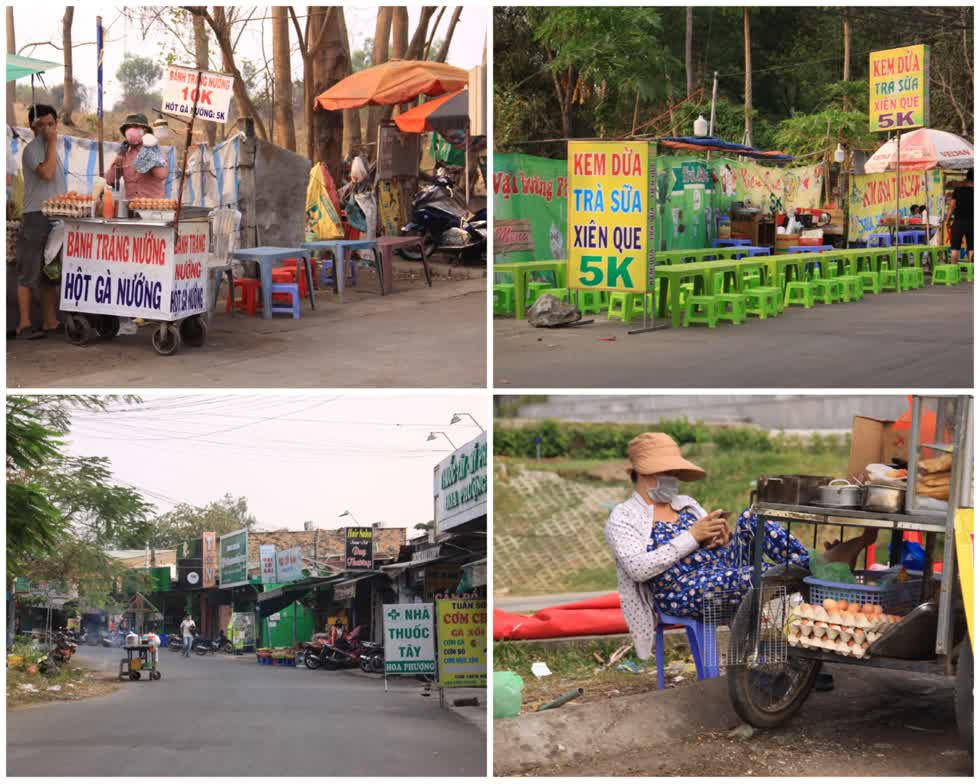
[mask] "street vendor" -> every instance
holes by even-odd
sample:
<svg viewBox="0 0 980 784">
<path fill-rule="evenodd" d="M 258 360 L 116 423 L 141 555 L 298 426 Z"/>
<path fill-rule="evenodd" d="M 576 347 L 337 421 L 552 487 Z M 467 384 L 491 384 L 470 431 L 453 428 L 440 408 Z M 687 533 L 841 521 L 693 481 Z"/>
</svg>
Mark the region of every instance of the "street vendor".
<svg viewBox="0 0 980 784">
<path fill-rule="evenodd" d="M 21 227 L 16 249 L 17 297 L 19 316 L 16 337 L 27 339 L 41 338 L 60 329 L 57 313 L 59 283 L 44 272 L 44 253 L 53 223 L 41 210 L 44 200 L 63 194 L 67 191 L 65 168 L 57 150 L 57 111 L 49 105 L 35 104 L 29 108 L 28 117 L 35 138 L 24 148 L 22 159 L 24 191 Z M 31 318 L 32 292 L 36 292 L 41 305 L 42 323 L 40 328 L 34 326 Z"/>
<path fill-rule="evenodd" d="M 616 562 L 621 608 L 632 635 L 638 657 L 645 659 L 651 655 L 658 611 L 680 617 L 702 617 L 705 593 L 724 591 L 736 606 L 751 587 L 751 564 L 740 556 L 752 554 L 758 520 L 748 509 L 740 513 L 733 533 L 727 522 L 728 512 L 719 509 L 707 513 L 693 497 L 680 494 L 679 482 L 705 479 L 706 471 L 683 458 L 676 442 L 668 434 L 649 432 L 639 435 L 629 443 L 630 474 L 635 490 L 630 499 L 612 509 L 606 528 L 606 537 Z M 762 563 L 765 572 L 777 564 L 789 564 L 807 568 L 811 554 L 797 539 L 773 523 L 765 523 L 764 554 L 773 563 Z M 854 564 L 861 551 L 875 541 L 877 530 L 869 528 L 858 538 L 828 546 L 823 559 Z"/>
<path fill-rule="evenodd" d="M 120 132 L 125 138 L 121 150 L 108 169 L 105 177 L 107 184 L 115 186 L 120 176 L 125 180 L 126 200 L 141 198 L 161 199 L 165 198 L 165 182 L 169 174 L 169 167 L 158 146 L 145 114 L 129 114 L 120 128 Z"/>
<path fill-rule="evenodd" d="M 962 245 L 965 241 L 968 253 L 968 261 L 973 262 L 973 224 L 974 220 L 973 199 L 973 168 L 967 171 L 966 178 L 954 190 L 950 201 L 949 220 L 950 244 L 952 248 L 951 261 L 954 265 L 959 261 Z"/>
</svg>

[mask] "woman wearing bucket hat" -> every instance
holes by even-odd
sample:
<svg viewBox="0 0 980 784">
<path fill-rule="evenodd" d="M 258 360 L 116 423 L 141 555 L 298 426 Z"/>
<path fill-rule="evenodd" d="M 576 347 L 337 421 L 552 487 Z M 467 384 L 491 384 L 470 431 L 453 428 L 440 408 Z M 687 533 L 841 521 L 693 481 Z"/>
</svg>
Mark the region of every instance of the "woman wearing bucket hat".
<svg viewBox="0 0 980 784">
<path fill-rule="evenodd" d="M 145 115 L 141 114 L 130 114 L 120 128 L 120 132 L 125 138 L 120 152 L 116 157 L 106 173 L 106 182 L 110 185 L 115 185 L 120 176 L 124 179 L 127 200 L 138 198 L 165 199 L 165 182 L 169 173 L 169 166 L 157 147 L 157 143 Z"/>
<path fill-rule="evenodd" d="M 675 441 L 665 433 L 647 432 L 629 442 L 630 476 L 636 490 L 629 499 L 612 510 L 606 528 L 606 538 L 616 561 L 622 611 L 630 629 L 638 656 L 644 660 L 652 654 L 658 610 L 679 617 L 702 617 L 704 594 L 721 592 L 736 607 L 751 587 L 751 568 L 749 561 L 757 531 L 757 519 L 748 510 L 741 512 L 733 532 L 728 528 L 728 513 L 720 509 L 707 513 L 693 497 L 679 494 L 679 482 L 702 480 L 707 472 L 685 459 Z M 775 564 L 792 564 L 806 568 L 811 555 L 798 540 L 773 523 L 765 523 L 764 554 L 773 563 L 763 563 L 766 572 Z M 851 562 L 873 540 L 874 528 L 867 535 L 836 545 L 823 554 L 824 560 Z"/>
</svg>

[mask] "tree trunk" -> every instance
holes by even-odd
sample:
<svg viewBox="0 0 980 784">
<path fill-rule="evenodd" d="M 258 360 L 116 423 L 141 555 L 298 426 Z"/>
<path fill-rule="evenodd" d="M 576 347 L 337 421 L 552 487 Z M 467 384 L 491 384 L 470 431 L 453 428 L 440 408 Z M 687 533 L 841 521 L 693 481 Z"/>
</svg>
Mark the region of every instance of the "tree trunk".
<svg viewBox="0 0 980 784">
<path fill-rule="evenodd" d="M 431 48 L 437 31 L 446 7 L 442 6 L 439 10 L 432 23 L 430 31 L 428 32 L 426 41 L 424 45 L 422 54 L 419 59 L 428 60 L 431 54 Z"/>
<path fill-rule="evenodd" d="M 410 42 L 406 43 L 408 27 L 407 9 L 403 7 L 396 7 L 392 23 L 393 42 L 392 47 L 392 59 L 401 59 L 412 60 L 420 57 L 426 38 L 428 23 L 436 9 L 429 6 L 423 6 L 420 10 L 420 16 L 418 24 Z M 396 108 L 401 112 L 407 108 L 407 104 L 396 106 L 386 106 L 382 117 L 384 122 L 390 121 Z"/>
<path fill-rule="evenodd" d="M 745 72 L 744 103 L 745 121 L 744 141 L 746 145 L 752 146 L 752 91 L 751 68 L 751 45 L 750 22 L 750 11 L 749 7 L 743 7 L 743 14 Z"/>
<path fill-rule="evenodd" d="M 62 123 L 66 126 L 73 126 L 72 113 L 75 107 L 75 95 L 73 74 L 72 49 L 72 27 L 74 10 L 73 6 L 66 6 L 62 22 L 64 74 L 64 92 L 62 112 Z"/>
<path fill-rule="evenodd" d="M 693 48 L 693 7 L 687 6 L 686 10 L 685 49 L 686 93 L 689 98 L 694 93 Z"/>
<path fill-rule="evenodd" d="M 372 58 L 372 66 L 383 64 L 388 61 L 389 39 L 391 35 L 393 12 L 393 7 L 379 7 L 377 12 L 375 36 L 373 41 Z M 376 144 L 378 126 L 384 114 L 384 107 L 370 106 L 368 110 L 368 123 L 366 144 Z"/>
<path fill-rule="evenodd" d="M 391 46 L 390 59 L 405 59 L 405 55 L 408 47 L 408 19 L 407 8 L 403 6 L 399 6 L 392 9 L 391 32 Z"/>
<path fill-rule="evenodd" d="M 296 141 L 292 107 L 293 100 L 292 93 L 288 12 L 285 6 L 271 6 L 274 79 L 275 90 L 274 103 L 274 143 L 291 151 L 296 151 Z"/>
<path fill-rule="evenodd" d="M 343 13 L 343 7 L 310 7 L 311 16 L 315 8 L 324 18 L 324 26 L 319 45 L 313 48 L 313 79 L 314 95 L 318 95 L 332 86 L 350 73 L 349 60 L 344 56 L 345 46 L 342 35 L 343 25 L 340 19 Z M 326 164 L 330 173 L 338 183 L 342 172 L 343 148 L 343 111 L 328 111 L 318 108 L 314 112 L 314 144 L 315 160 Z"/>
<path fill-rule="evenodd" d="M 15 117 L 16 81 L 8 81 L 6 84 L 6 111 L 7 123 L 12 126 L 16 126 Z M 16 46 L 14 22 L 13 7 L 9 6 L 5 9 L 6 23 L 6 41 L 8 54 L 16 54 Z"/>
<path fill-rule="evenodd" d="M 342 152 L 345 160 L 349 158 L 353 149 L 361 143 L 361 108 L 343 109 L 343 135 Z M 344 14 L 340 13 L 339 18 L 340 32 L 343 43 L 345 66 L 345 76 L 349 76 L 353 72 L 348 33 Z"/>
<path fill-rule="evenodd" d="M 435 58 L 436 61 L 445 63 L 447 57 L 455 28 L 459 20 L 462 10 L 462 6 L 457 6 L 454 11 L 450 19 L 445 37 L 439 50 Z"/>
<path fill-rule="evenodd" d="M 209 40 L 206 23 L 203 17 L 198 15 L 192 15 L 192 19 L 194 34 L 195 58 L 196 68 L 207 71 L 210 67 L 209 50 Z M 217 135 L 217 127 L 215 123 L 207 122 L 205 127 L 209 146 L 215 146 Z"/>
<path fill-rule="evenodd" d="M 405 59 L 412 60 L 416 60 L 421 58 L 427 35 L 429 21 L 436 10 L 436 7 L 424 6 L 420 10 L 420 16 L 418 24 L 409 44 L 405 55 Z"/>
</svg>

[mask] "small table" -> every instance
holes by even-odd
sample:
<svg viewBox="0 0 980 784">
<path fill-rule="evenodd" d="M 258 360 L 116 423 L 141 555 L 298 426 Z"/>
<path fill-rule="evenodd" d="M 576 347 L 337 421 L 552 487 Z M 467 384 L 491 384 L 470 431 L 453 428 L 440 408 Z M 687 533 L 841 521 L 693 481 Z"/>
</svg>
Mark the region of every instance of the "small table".
<svg viewBox="0 0 980 784">
<path fill-rule="evenodd" d="M 263 319 L 272 319 L 272 269 L 275 264 L 291 258 L 296 258 L 297 281 L 301 273 L 301 264 L 305 264 L 308 283 L 308 292 L 312 311 L 315 310 L 314 289 L 314 283 L 309 253 L 305 248 L 263 247 L 245 248 L 234 251 L 231 257 L 244 261 L 254 261 L 259 265 L 263 303 Z M 234 298 L 234 291 L 230 294 Z"/>
<path fill-rule="evenodd" d="M 751 257 L 767 255 L 771 255 L 771 249 L 767 246 L 760 246 L 744 245 L 737 248 L 738 253 L 734 258 L 740 258 L 747 254 L 747 256 Z M 742 253 L 744 250 L 745 254 Z"/>
<path fill-rule="evenodd" d="M 424 273 L 428 287 L 432 287 L 432 278 L 422 238 L 417 236 L 383 236 L 376 240 L 377 249 L 380 254 L 382 271 L 382 294 L 394 292 L 392 262 L 392 253 L 395 249 L 404 248 L 419 247 Z"/>
<path fill-rule="evenodd" d="M 715 239 L 712 243 L 712 247 L 746 246 L 751 246 L 751 239 L 735 238 L 726 238 L 724 239 Z"/>
<path fill-rule="evenodd" d="M 919 244 L 925 244 L 926 240 L 926 233 L 925 229 L 908 229 L 897 232 L 897 241 L 899 245 L 908 244 L 914 245 Z"/>
<path fill-rule="evenodd" d="M 567 261 L 561 260 L 550 260 L 546 261 L 535 261 L 494 263 L 492 269 L 493 274 L 500 273 L 511 274 L 513 278 L 515 300 L 515 318 L 519 320 L 523 318 L 526 283 L 526 276 L 532 272 L 552 272 L 556 277 L 557 283 L 559 274 L 567 268 Z"/>
<path fill-rule="evenodd" d="M 892 243 L 892 238 L 890 233 L 875 232 L 869 235 L 867 239 L 867 247 L 891 247 Z"/>
<path fill-rule="evenodd" d="M 328 252 L 333 256 L 335 268 L 334 281 L 334 290 L 338 295 L 340 302 L 344 303 L 344 292 L 346 276 L 346 262 L 349 260 L 347 254 L 356 250 L 371 250 L 375 257 L 379 282 L 382 296 L 385 292 L 382 277 L 380 257 L 375 240 L 361 239 L 356 240 L 336 239 L 307 242 L 303 243 L 303 247 L 313 252 L 320 251 Z M 356 285 L 356 271 L 353 279 Z"/>
<path fill-rule="evenodd" d="M 686 278 L 695 278 L 701 282 L 701 287 L 706 295 L 714 295 L 714 277 L 718 272 L 735 274 L 739 265 L 737 261 L 719 260 L 692 263 L 657 266 L 655 272 L 656 277 L 661 280 L 658 302 L 658 312 L 662 317 L 666 313 L 668 294 L 670 299 L 672 328 L 681 327 L 680 288 L 681 281 Z M 765 265 L 761 259 L 758 264 Z"/>
<path fill-rule="evenodd" d="M 795 246 L 791 246 L 786 249 L 788 253 L 819 253 L 833 250 L 834 249 L 832 245 L 799 245 Z"/>
</svg>

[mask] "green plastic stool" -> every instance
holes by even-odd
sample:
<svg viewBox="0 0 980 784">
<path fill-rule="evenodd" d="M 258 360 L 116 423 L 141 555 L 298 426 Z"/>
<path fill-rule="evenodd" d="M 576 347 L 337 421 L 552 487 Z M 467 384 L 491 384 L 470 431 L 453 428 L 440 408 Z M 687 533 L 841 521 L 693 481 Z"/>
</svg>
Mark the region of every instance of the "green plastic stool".
<svg viewBox="0 0 980 784">
<path fill-rule="evenodd" d="M 715 328 L 719 317 L 719 304 L 716 296 L 704 295 L 689 295 L 686 301 L 682 325 L 686 328 L 692 324 L 707 324 L 709 328 Z"/>
<path fill-rule="evenodd" d="M 719 305 L 718 320 L 726 320 L 735 325 L 740 324 L 745 322 L 747 318 L 746 303 L 746 295 L 733 292 L 729 293 L 724 293 L 714 296 Z"/>
<path fill-rule="evenodd" d="M 566 288 L 549 288 L 538 291 L 538 298 L 547 294 L 551 295 L 565 302 L 570 301 L 570 291 Z"/>
<path fill-rule="evenodd" d="M 957 285 L 960 281 L 960 271 L 959 264 L 945 264 L 934 267 L 931 284 L 934 286 L 938 283 L 942 283 L 948 286 Z"/>
<path fill-rule="evenodd" d="M 785 288 L 784 306 L 798 304 L 803 306 L 808 309 L 814 306 L 814 292 L 812 282 L 795 280 L 793 281 L 788 281 Z"/>
<path fill-rule="evenodd" d="M 588 314 L 598 314 L 603 310 L 602 292 L 590 290 L 579 290 L 577 296 L 578 297 L 577 306 L 579 310 L 583 315 Z"/>
<path fill-rule="evenodd" d="M 863 270 L 859 274 L 865 292 L 869 292 L 876 294 L 880 294 L 882 290 L 881 285 L 881 277 L 879 273 L 873 270 Z"/>
<path fill-rule="evenodd" d="M 617 318 L 626 323 L 632 322 L 634 314 L 633 294 L 618 292 L 611 292 L 609 302 L 607 316 L 607 320 L 611 320 Z"/>
<path fill-rule="evenodd" d="M 959 262 L 958 265 L 961 272 L 961 281 L 965 278 L 965 282 L 973 282 L 973 277 L 974 275 L 972 262 Z"/>
<path fill-rule="evenodd" d="M 836 279 L 842 284 L 842 298 L 844 302 L 858 301 L 863 299 L 864 295 L 864 286 L 860 275 L 844 275 Z"/>
<path fill-rule="evenodd" d="M 923 267 L 919 266 L 913 268 L 914 274 L 915 288 L 921 288 L 925 286 L 925 273 Z"/>
<path fill-rule="evenodd" d="M 554 288 L 553 284 L 547 282 L 537 281 L 532 281 L 528 283 L 525 294 L 528 305 L 533 304 L 538 298 L 543 291 Z"/>
<path fill-rule="evenodd" d="M 746 302 L 746 315 L 754 315 L 763 320 L 770 316 L 776 316 L 780 315 L 781 292 L 775 287 L 767 287 L 757 286 L 746 290 L 745 294 Z"/>
<path fill-rule="evenodd" d="M 814 300 L 822 300 L 824 304 L 830 304 L 842 301 L 842 286 L 839 279 L 831 278 L 821 278 L 811 282 Z"/>
<path fill-rule="evenodd" d="M 494 300 L 493 305 L 493 311 L 495 315 L 512 315 L 514 311 L 514 301 L 515 293 L 513 284 L 495 284 L 493 287 Z"/>
<path fill-rule="evenodd" d="M 899 283 L 901 289 L 908 291 L 915 288 L 915 267 L 903 267 L 898 269 Z"/>
<path fill-rule="evenodd" d="M 895 270 L 887 268 L 881 270 L 880 276 L 881 282 L 881 287 L 882 291 L 893 290 L 897 292 L 902 291 L 901 282 Z"/>
</svg>

